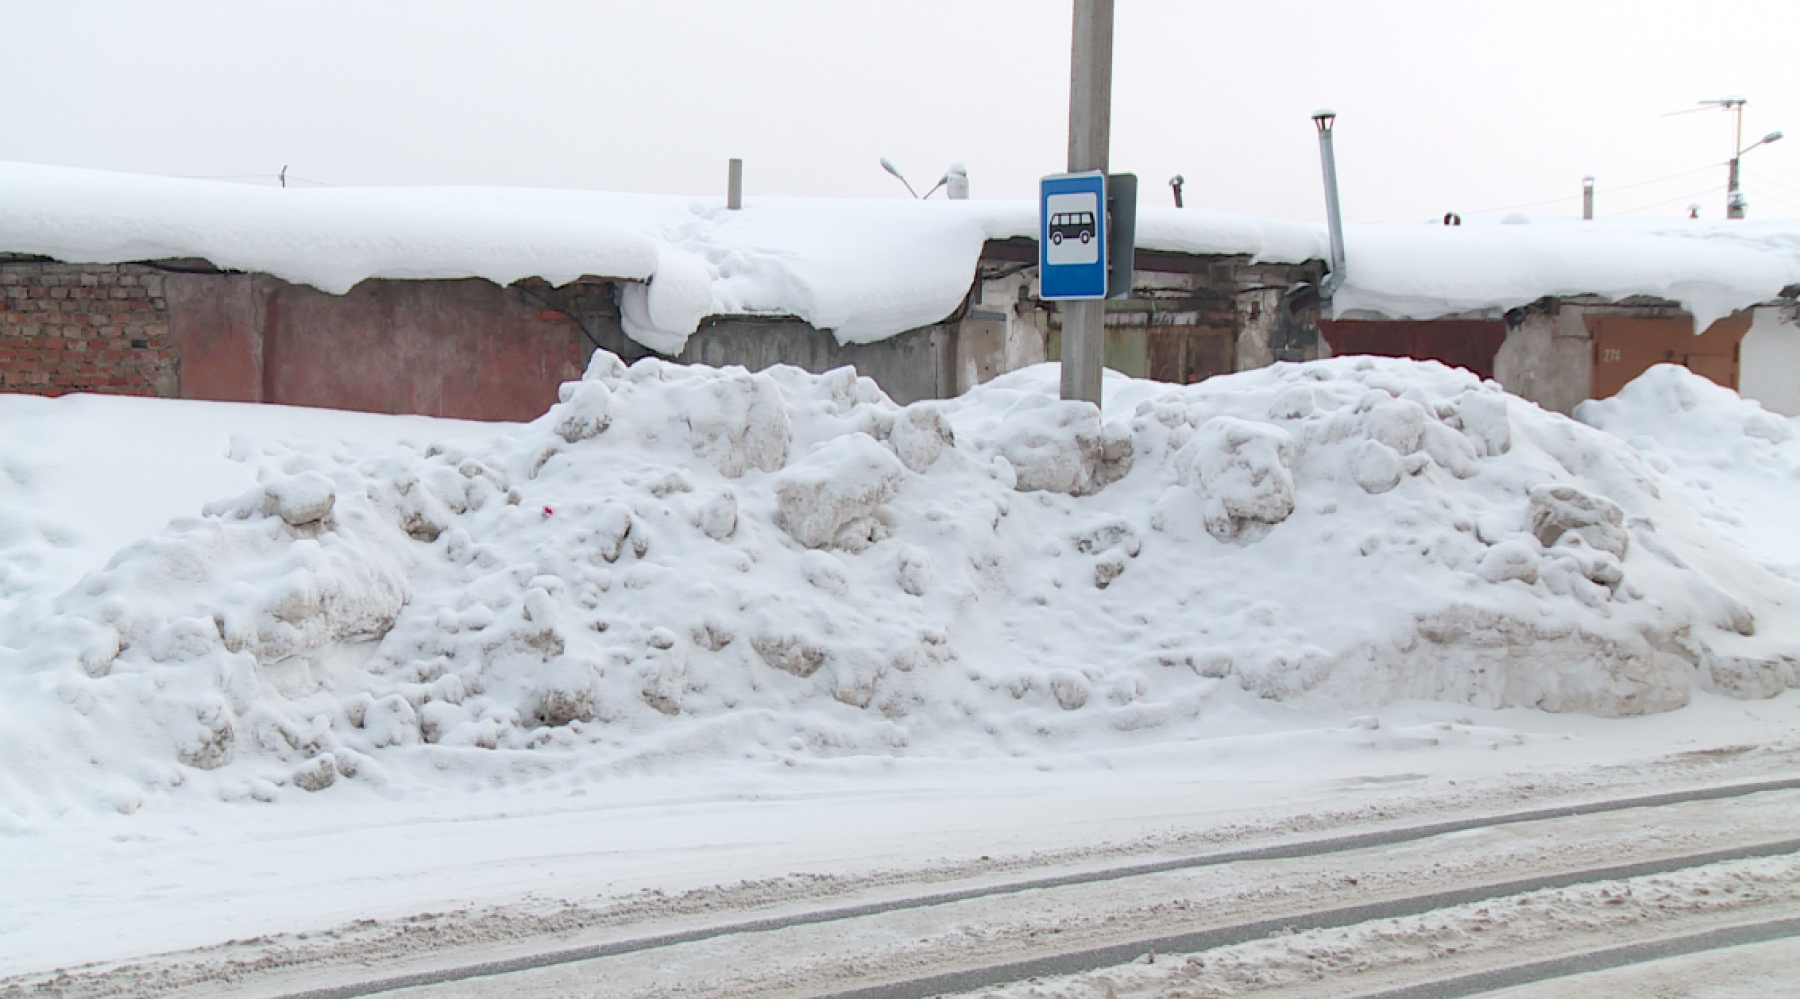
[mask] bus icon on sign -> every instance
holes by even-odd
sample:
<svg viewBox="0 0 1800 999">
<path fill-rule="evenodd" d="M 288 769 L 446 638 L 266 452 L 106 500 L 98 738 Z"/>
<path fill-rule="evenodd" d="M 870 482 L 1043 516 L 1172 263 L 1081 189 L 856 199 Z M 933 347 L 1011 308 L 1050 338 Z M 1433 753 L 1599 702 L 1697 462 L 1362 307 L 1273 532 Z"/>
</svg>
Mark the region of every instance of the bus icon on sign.
<svg viewBox="0 0 1800 999">
<path fill-rule="evenodd" d="M 1099 200 L 1097 193 L 1088 191 L 1049 195 L 1046 199 L 1046 237 L 1049 245 L 1043 248 L 1046 262 L 1052 265 L 1097 263 L 1100 259 Z"/>
<path fill-rule="evenodd" d="M 1053 244 L 1060 244 L 1066 239 L 1077 239 L 1082 243 L 1090 243 L 1095 234 L 1095 220 L 1092 212 L 1073 212 L 1053 215 L 1050 224 L 1050 239 Z"/>
</svg>

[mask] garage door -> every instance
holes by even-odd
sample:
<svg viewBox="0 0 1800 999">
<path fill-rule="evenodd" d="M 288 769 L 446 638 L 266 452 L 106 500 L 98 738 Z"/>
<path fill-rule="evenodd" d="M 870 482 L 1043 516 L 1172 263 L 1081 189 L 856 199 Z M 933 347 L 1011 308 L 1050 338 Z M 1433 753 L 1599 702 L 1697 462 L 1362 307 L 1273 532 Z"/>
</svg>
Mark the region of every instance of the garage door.
<svg viewBox="0 0 1800 999">
<path fill-rule="evenodd" d="M 1720 385 L 1736 390 L 1738 386 L 1740 343 L 1750 326 L 1751 316 L 1743 314 L 1718 321 L 1699 336 L 1693 335 L 1691 319 L 1685 316 L 1667 317 L 1640 317 L 1589 314 L 1584 318 L 1593 341 L 1594 356 L 1592 398 L 1608 398 L 1656 363 L 1678 363 Z"/>
</svg>

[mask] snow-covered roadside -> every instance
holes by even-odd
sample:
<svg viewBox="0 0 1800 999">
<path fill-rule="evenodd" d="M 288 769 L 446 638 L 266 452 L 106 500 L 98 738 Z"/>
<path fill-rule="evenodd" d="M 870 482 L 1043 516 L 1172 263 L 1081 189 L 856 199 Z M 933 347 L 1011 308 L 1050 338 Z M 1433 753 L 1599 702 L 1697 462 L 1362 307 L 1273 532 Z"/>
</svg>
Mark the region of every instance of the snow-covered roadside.
<svg viewBox="0 0 1800 999">
<path fill-rule="evenodd" d="M 952 402 L 896 407 L 849 373 L 711 371 L 646 362 L 627 370 L 605 357 L 539 422 L 505 427 L 146 399 L 0 399 L 0 544 L 12 590 L 0 597 L 0 939 L 0 968 L 21 971 L 425 912 L 685 889 L 1114 847 L 1276 810 L 1391 816 L 1473 786 L 1469 807 L 1605 785 L 1595 766 L 1643 775 L 1646 758 L 1785 760 L 1800 736 L 1800 691 L 1789 690 L 1793 585 L 1710 530 L 1733 510 L 1747 541 L 1781 532 L 1776 505 L 1729 505 L 1753 481 L 1781 491 L 1780 463 L 1738 460 L 1707 503 L 1624 443 L 1434 364 L 1360 359 L 1271 368 L 1184 388 L 1112 378 L 1106 414 L 1055 400 L 1055 369 L 1029 369 Z M 1681 420 L 1760 428 L 1731 398 L 1695 390 Z"/>
<path fill-rule="evenodd" d="M 61 825 L 54 836 L 10 837 L 0 863 L 10 902 L 0 913 L 0 979 L 198 948 L 171 961 L 226 972 L 237 959 L 278 970 L 284 954 L 339 966 L 369 959 L 466 964 L 473 955 L 566 945 L 565 931 L 608 926 L 595 913 L 614 913 L 621 933 L 638 937 L 689 923 L 931 891 L 950 881 L 981 883 L 1514 810 L 1792 776 L 1800 692 L 1750 703 L 1708 695 L 1669 715 L 1616 720 L 1516 710 L 1491 713 L 1416 703 L 1383 712 L 1375 729 L 1343 717 L 1321 729 L 1033 760 L 983 761 L 841 759 L 581 780 L 496 782 L 476 773 L 449 773 L 434 792 L 317 796 L 305 810 L 195 803 L 177 812 L 106 816 Z"/>
<path fill-rule="evenodd" d="M 435 442 L 241 441 L 233 450 L 258 483 L 128 547 L 49 602 L 34 594 L 0 620 L 0 815 L 16 828 L 42 828 L 68 812 L 214 799 L 269 802 L 350 782 L 388 793 L 436 786 L 445 770 L 513 777 L 853 755 L 994 759 L 1222 737 L 1410 699 L 1620 715 L 1672 710 L 1701 690 L 1768 698 L 1795 681 L 1800 589 L 1709 532 L 1629 445 L 1436 364 L 1356 358 L 1246 372 L 1185 388 L 1118 379 L 1109 416 L 1054 398 L 1054 367 L 1017 372 L 950 402 L 897 407 L 852 372 L 715 370 L 601 356 L 550 412 L 530 425 Z"/>
</svg>

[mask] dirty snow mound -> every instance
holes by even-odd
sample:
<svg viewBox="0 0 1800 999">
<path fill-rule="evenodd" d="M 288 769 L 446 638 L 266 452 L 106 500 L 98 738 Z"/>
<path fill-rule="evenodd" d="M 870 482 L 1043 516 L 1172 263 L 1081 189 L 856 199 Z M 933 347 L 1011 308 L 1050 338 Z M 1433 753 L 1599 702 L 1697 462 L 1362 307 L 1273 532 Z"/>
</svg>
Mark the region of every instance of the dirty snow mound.
<svg viewBox="0 0 1800 999">
<path fill-rule="evenodd" d="M 1696 688 L 1766 697 L 1795 682 L 1797 588 L 1712 536 L 1631 446 L 1435 363 L 1359 358 L 1272 367 L 1182 387 L 1115 380 L 1132 411 L 1105 420 L 1095 407 L 1055 401 L 1056 368 L 1028 368 L 952 401 L 898 407 L 852 371 L 710 369 L 600 355 L 542 419 L 491 438 L 420 445 L 266 446 L 244 450 L 260 485 L 127 549 L 56 599 L 53 619 L 0 621 L 18 647 L 0 647 L 0 754 L 29 762 L 76 753 L 94 767 L 9 767 L 0 802 L 22 811 L 68 799 L 134 810 L 152 789 L 266 799 L 347 781 L 410 784 L 432 769 L 577 761 L 602 768 L 724 756 L 778 759 L 800 753 L 1018 754 L 1202 735 L 1217 712 L 1251 695 L 1332 711 L 1414 698 L 1619 715 L 1679 708 Z"/>
</svg>

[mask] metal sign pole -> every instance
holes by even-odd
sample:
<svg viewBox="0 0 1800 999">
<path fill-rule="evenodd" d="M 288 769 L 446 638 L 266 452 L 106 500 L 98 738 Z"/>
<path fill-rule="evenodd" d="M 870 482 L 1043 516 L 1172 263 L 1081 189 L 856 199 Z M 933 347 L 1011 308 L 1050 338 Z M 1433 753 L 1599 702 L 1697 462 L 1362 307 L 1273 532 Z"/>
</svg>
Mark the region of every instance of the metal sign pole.
<svg viewBox="0 0 1800 999">
<path fill-rule="evenodd" d="M 1074 0 L 1068 172 L 1107 171 L 1110 133 L 1110 95 L 1112 71 L 1113 0 Z M 1063 302 L 1061 393 L 1063 399 L 1078 399 L 1100 404 L 1102 392 L 1104 299 Z"/>
</svg>

